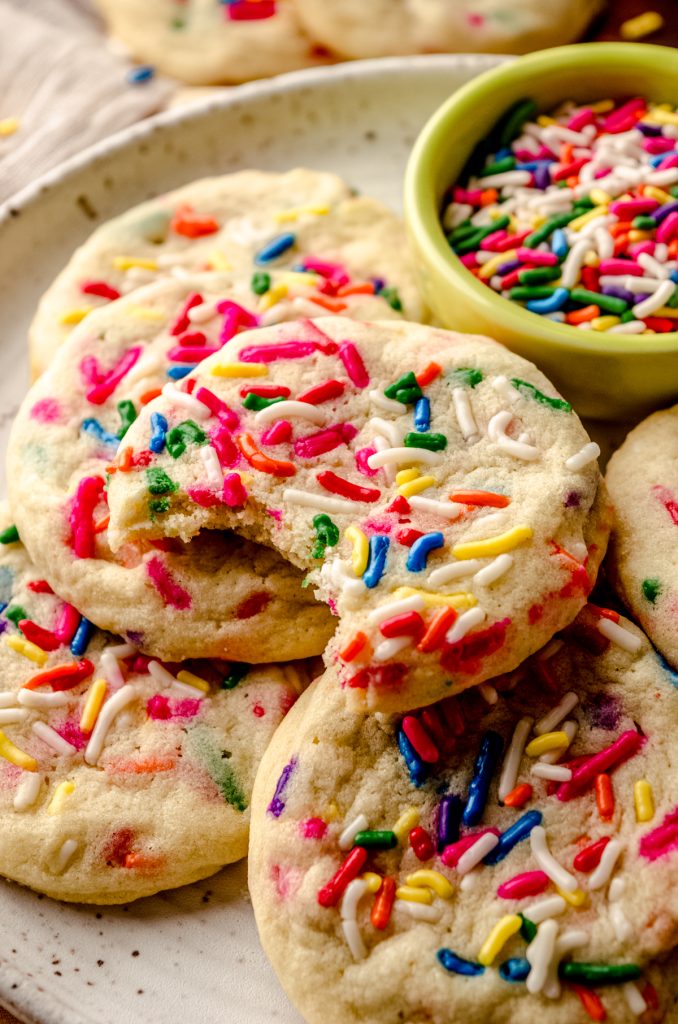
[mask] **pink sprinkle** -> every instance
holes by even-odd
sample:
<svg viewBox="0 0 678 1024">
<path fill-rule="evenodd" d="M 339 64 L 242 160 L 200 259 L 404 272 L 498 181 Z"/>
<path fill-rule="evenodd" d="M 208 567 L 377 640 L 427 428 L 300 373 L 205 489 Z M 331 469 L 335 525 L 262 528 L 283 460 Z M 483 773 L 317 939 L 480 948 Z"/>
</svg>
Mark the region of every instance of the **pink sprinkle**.
<svg viewBox="0 0 678 1024">
<path fill-rule="evenodd" d="M 278 420 L 266 431 L 261 436 L 261 442 L 265 445 L 276 445 L 288 442 L 292 436 L 292 426 L 290 422 L 285 420 Z"/>
<path fill-rule="evenodd" d="M 231 468 L 237 465 L 240 461 L 240 454 L 231 437 L 230 431 L 225 425 L 220 422 L 210 433 L 211 441 L 216 451 L 221 466 Z"/>
<path fill-rule="evenodd" d="M 330 278 L 336 281 L 339 286 L 349 283 L 350 277 L 347 273 L 343 265 L 311 257 L 306 257 L 303 262 L 304 268 L 325 278 Z"/>
<path fill-rule="evenodd" d="M 599 269 L 601 274 L 606 275 L 619 275 L 642 276 L 644 272 L 643 268 L 637 264 L 628 260 L 623 259 L 609 258 L 600 261 Z"/>
<path fill-rule="evenodd" d="M 243 328 L 256 327 L 259 319 L 243 307 L 236 303 L 230 300 L 225 300 L 217 304 L 217 311 L 225 317 L 220 332 L 219 341 L 222 346 L 228 341 L 235 336 L 239 329 Z"/>
<path fill-rule="evenodd" d="M 485 16 L 479 13 L 471 13 L 467 14 L 467 23 L 474 27 L 480 27 L 484 26 L 485 22 Z"/>
<path fill-rule="evenodd" d="M 269 508 L 266 509 L 266 513 L 278 522 L 282 522 L 283 515 L 282 510 Z"/>
<path fill-rule="evenodd" d="M 207 346 L 179 345 L 169 350 L 167 357 L 170 361 L 182 363 L 196 363 L 201 361 L 218 352 L 218 347 Z"/>
<path fill-rule="evenodd" d="M 642 98 L 634 98 L 610 113 L 605 119 L 603 123 L 603 128 L 605 132 L 618 133 L 625 124 L 630 116 L 647 109 L 646 101 Z"/>
<path fill-rule="evenodd" d="M 239 418 L 236 412 L 231 409 L 227 404 L 211 391 L 203 386 L 200 386 L 195 392 L 194 397 L 208 408 L 213 415 L 217 416 L 224 425 L 232 429 L 238 426 L 239 422 Z"/>
<path fill-rule="evenodd" d="M 80 623 L 81 615 L 71 604 L 64 603 L 61 610 L 56 624 L 54 628 L 54 633 L 62 644 L 70 643 Z"/>
<path fill-rule="evenodd" d="M 640 254 L 646 253 L 650 255 L 654 255 L 655 243 L 648 239 L 640 242 L 631 244 L 628 250 L 630 255 L 634 260 L 637 259 Z"/>
<path fill-rule="evenodd" d="M 271 345 L 257 345 L 247 346 L 239 351 L 238 358 L 243 362 L 268 363 L 290 359 L 294 360 L 308 357 L 318 350 L 317 342 L 309 342 L 293 341 Z"/>
<path fill-rule="evenodd" d="M 307 335 L 317 343 L 317 348 L 326 355 L 335 355 L 338 351 L 338 345 L 323 331 L 311 320 L 306 318 L 300 321 Z M 346 277 L 336 284 L 349 283 L 350 277 Z"/>
<path fill-rule="evenodd" d="M 343 341 L 339 347 L 339 355 L 343 363 L 347 373 L 351 381 L 356 387 L 363 388 L 367 387 L 370 383 L 370 379 L 363 361 L 355 345 L 349 341 Z"/>
<path fill-rule="evenodd" d="M 558 258 L 555 253 L 547 252 L 543 252 L 535 249 L 523 248 L 519 248 L 515 257 L 523 263 L 527 263 L 536 266 L 553 266 L 557 264 Z"/>
<path fill-rule="evenodd" d="M 241 507 L 246 504 L 247 498 L 247 492 L 239 475 L 235 473 L 227 475 L 224 479 L 223 492 L 223 499 L 225 503 L 231 507 Z"/>
<path fill-rule="evenodd" d="M 78 750 L 82 750 L 87 744 L 87 738 L 81 731 L 77 720 L 68 719 L 59 725 L 54 726 L 56 732 L 64 739 Z"/>
<path fill-rule="evenodd" d="M 186 491 L 193 502 L 203 508 L 210 508 L 223 504 L 222 495 L 207 487 L 190 487 Z"/>
<path fill-rule="evenodd" d="M 484 835 L 488 833 L 492 833 L 498 837 L 500 833 L 498 829 L 490 827 L 486 828 L 465 836 L 456 842 L 445 847 L 440 858 L 445 865 L 452 868 L 456 867 L 461 856 L 469 849 Z"/>
<path fill-rule="evenodd" d="M 507 231 L 504 229 L 492 233 L 486 236 L 482 241 L 480 245 L 481 250 L 488 251 L 492 251 L 496 249 L 497 243 L 500 243 L 507 238 Z"/>
<path fill-rule="evenodd" d="M 300 832 L 304 838 L 313 839 L 321 839 L 327 834 L 327 826 L 323 819 L 315 817 L 300 823 Z"/>
<path fill-rule="evenodd" d="M 368 463 L 368 459 L 373 455 L 376 454 L 376 449 L 372 447 L 368 447 L 360 449 L 355 452 L 355 460 L 358 471 L 365 476 L 370 477 L 376 476 L 379 471 L 371 468 Z"/>
<path fill-rule="evenodd" d="M 94 384 L 86 394 L 87 400 L 93 404 L 101 405 L 108 399 L 122 380 L 132 368 L 140 357 L 142 350 L 142 346 L 137 346 L 130 349 L 123 355 L 114 368 L 102 377 L 98 383 Z"/>
<path fill-rule="evenodd" d="M 162 561 L 158 556 L 153 556 L 146 562 L 146 572 L 158 591 L 164 603 L 173 607 L 178 610 L 187 610 L 192 606 L 192 600 L 190 594 L 175 581 Z"/>
<path fill-rule="evenodd" d="M 344 443 L 344 437 L 340 428 L 336 427 L 331 427 L 316 433 L 299 438 L 294 444 L 295 454 L 300 458 L 312 458 L 333 450 Z"/>
<path fill-rule="evenodd" d="M 79 558 L 89 558 L 94 557 L 95 549 L 95 535 L 92 521 L 93 513 L 103 494 L 104 482 L 100 477 L 85 477 L 79 482 L 75 496 L 73 500 L 69 517 L 72 534 L 72 543 L 75 556 Z"/>
<path fill-rule="evenodd" d="M 588 125 L 595 124 L 595 114 L 591 108 L 585 107 L 571 117 L 567 124 L 567 128 L 573 131 L 579 132 L 584 127 Z"/>
<path fill-rule="evenodd" d="M 482 197 L 482 189 L 466 190 L 456 186 L 453 192 L 453 198 L 455 202 L 475 206 L 481 205 Z M 532 158 L 530 154 L 530 159 Z"/>
<path fill-rule="evenodd" d="M 678 807 L 666 815 L 660 825 L 642 837 L 639 844 L 639 851 L 646 859 L 653 861 L 670 852 L 678 849 Z"/>
<path fill-rule="evenodd" d="M 663 170 L 672 168 L 678 166 L 678 154 L 674 153 L 661 161 L 656 170 Z"/>
<path fill-rule="evenodd" d="M 479 266 L 476 256 L 475 252 L 467 253 L 460 257 L 462 264 L 468 269 L 473 269 Z"/>
<path fill-rule="evenodd" d="M 193 718 L 201 712 L 202 699 L 192 699 L 172 700 L 161 694 L 154 694 L 147 702 L 146 708 L 148 716 L 154 720 L 170 720 L 176 718 Z"/>
<path fill-rule="evenodd" d="M 363 531 L 372 531 L 372 532 L 389 534 L 393 529 L 395 524 L 389 519 L 385 517 L 381 518 L 377 517 L 373 517 L 365 520 L 360 524 Z"/>
<path fill-rule="evenodd" d="M 605 772 L 638 753 L 644 741 L 640 734 L 633 730 L 627 730 L 614 743 L 598 753 L 586 759 L 574 769 L 571 780 L 560 785 L 556 795 L 560 801 L 568 801 L 580 795 L 586 788 L 592 784 L 598 774 Z"/>
<path fill-rule="evenodd" d="M 620 215 L 624 219 L 631 219 L 637 216 L 651 213 L 660 205 L 656 199 L 646 198 L 639 198 L 628 200 L 616 200 L 610 204 L 609 209 L 611 213 Z"/>
<path fill-rule="evenodd" d="M 194 292 L 189 295 L 177 319 L 170 329 L 169 333 L 173 336 L 178 336 L 188 329 L 191 323 L 188 316 L 189 311 L 193 308 L 203 303 L 203 299 L 201 295 Z"/>
<path fill-rule="evenodd" d="M 675 140 L 662 136 L 646 138 L 643 142 L 643 149 L 652 155 L 658 155 L 662 153 L 667 152 L 673 149 L 675 145 Z"/>
<path fill-rule="evenodd" d="M 668 243 L 678 232 L 678 210 L 667 216 L 661 223 L 658 228 L 656 234 L 656 240 L 661 243 Z"/>
<path fill-rule="evenodd" d="M 61 408 L 59 402 L 53 398 L 44 398 L 35 403 L 31 409 L 30 414 L 31 418 L 44 423 L 50 423 L 55 422 L 61 419 Z"/>
<path fill-rule="evenodd" d="M 546 889 L 550 881 L 549 876 L 542 871 L 536 870 L 517 875 L 503 883 L 497 889 L 497 895 L 504 899 L 521 899 L 525 897 L 537 895 Z"/>
</svg>

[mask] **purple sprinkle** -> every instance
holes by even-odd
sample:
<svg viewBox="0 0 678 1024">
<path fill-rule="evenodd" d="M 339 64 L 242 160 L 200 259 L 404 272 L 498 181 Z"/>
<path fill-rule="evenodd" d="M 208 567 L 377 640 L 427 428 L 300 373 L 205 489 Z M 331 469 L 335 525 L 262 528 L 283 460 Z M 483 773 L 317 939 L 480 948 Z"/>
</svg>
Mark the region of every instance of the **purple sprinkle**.
<svg viewBox="0 0 678 1024">
<path fill-rule="evenodd" d="M 512 260 L 500 265 L 497 269 L 497 273 L 499 276 L 503 276 L 512 272 L 518 269 L 523 265 L 520 260 Z"/>
<path fill-rule="evenodd" d="M 660 207 L 651 214 L 650 215 L 657 224 L 661 223 L 669 214 L 678 211 L 678 200 L 672 201 L 674 202 L 667 203 Z"/>
<path fill-rule="evenodd" d="M 2 619 L 1 621 L 0 619 L 0 634 L 4 633 L 8 627 L 8 623 L 7 620 Z"/>
<path fill-rule="evenodd" d="M 637 300 L 637 296 L 624 288 L 620 285 L 607 285 L 601 288 L 602 294 L 621 299 L 629 304 L 634 305 Z"/>
<path fill-rule="evenodd" d="M 144 638 L 144 633 L 135 631 L 127 631 L 126 636 L 127 640 L 132 644 L 139 647 L 143 644 Z"/>
<path fill-rule="evenodd" d="M 551 185 L 551 176 L 549 167 L 542 164 L 534 171 L 534 182 L 537 189 L 545 190 Z"/>
<path fill-rule="evenodd" d="M 619 701 L 614 697 L 605 693 L 598 693 L 587 705 L 586 709 L 590 717 L 593 726 L 607 731 L 613 730 L 617 728 L 621 717 L 621 707 Z"/>
<path fill-rule="evenodd" d="M 579 507 L 580 503 L 581 497 L 579 493 L 575 491 L 570 491 L 566 497 L 564 504 L 566 508 L 574 508 Z"/>
<path fill-rule="evenodd" d="M 437 844 L 439 853 L 448 845 L 458 840 L 461 817 L 463 809 L 463 802 L 459 796 L 454 794 L 448 794 L 442 798 L 438 808 L 437 827 Z"/>
<path fill-rule="evenodd" d="M 281 799 L 289 782 L 289 780 L 297 766 L 298 762 L 297 757 L 293 757 L 287 765 L 283 769 L 277 783 L 273 797 L 267 809 L 270 814 L 276 818 L 280 817 L 285 807 L 285 802 Z"/>
<path fill-rule="evenodd" d="M 639 122 L 635 125 L 635 129 L 640 131 L 644 136 L 651 137 L 655 137 L 661 135 L 663 130 L 661 126 L 643 122 Z"/>
</svg>

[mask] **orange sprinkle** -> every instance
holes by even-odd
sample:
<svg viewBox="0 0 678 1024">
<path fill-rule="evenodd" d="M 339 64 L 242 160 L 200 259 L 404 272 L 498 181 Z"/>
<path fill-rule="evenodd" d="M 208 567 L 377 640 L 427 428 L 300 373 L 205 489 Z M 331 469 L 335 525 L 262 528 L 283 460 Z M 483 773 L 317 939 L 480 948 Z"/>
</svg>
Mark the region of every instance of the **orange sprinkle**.
<svg viewBox="0 0 678 1024">
<path fill-rule="evenodd" d="M 346 285 L 338 289 L 336 293 L 338 297 L 346 297 L 354 295 L 374 294 L 374 285 L 370 282 L 365 282 Z"/>
<path fill-rule="evenodd" d="M 567 187 L 571 188 L 575 188 L 579 183 L 579 175 L 572 175 L 565 179 Z"/>
<path fill-rule="evenodd" d="M 371 913 L 371 922 L 374 928 L 381 930 L 386 928 L 390 919 L 393 903 L 395 898 L 396 886 L 395 879 L 388 877 L 384 877 L 374 902 Z"/>
<path fill-rule="evenodd" d="M 569 986 L 576 994 L 579 998 L 584 1009 L 592 1021 L 601 1022 L 606 1020 L 607 1014 L 603 1004 L 596 992 L 579 985 L 571 983 Z"/>
<path fill-rule="evenodd" d="M 428 625 L 426 631 L 417 645 L 417 650 L 422 653 L 428 653 L 434 651 L 441 645 L 445 635 L 457 619 L 457 612 L 452 607 L 443 607 L 434 616 Z"/>
<path fill-rule="evenodd" d="M 363 632 L 359 630 L 355 635 L 347 644 L 343 650 L 339 652 L 339 657 L 346 663 L 352 662 L 365 647 L 368 641 L 367 635 Z"/>
<path fill-rule="evenodd" d="M 420 387 L 425 387 L 438 377 L 442 371 L 442 367 L 436 362 L 430 362 L 420 373 L 416 374 L 416 380 Z"/>
<path fill-rule="evenodd" d="M 578 310 L 568 313 L 565 318 L 567 323 L 573 325 L 588 322 L 600 316 L 600 308 L 596 305 L 590 305 Z"/>
<path fill-rule="evenodd" d="M 124 472 L 130 471 L 133 467 L 133 452 L 131 446 L 127 446 L 120 451 L 119 450 L 116 460 L 116 465 L 114 468 Z"/>
<path fill-rule="evenodd" d="M 489 506 L 499 508 L 507 507 L 510 503 L 510 498 L 498 493 L 479 490 L 463 490 L 457 491 L 447 497 L 451 501 L 476 506 Z"/>
<path fill-rule="evenodd" d="M 163 859 L 136 852 L 130 852 L 125 855 L 124 863 L 124 867 L 128 869 L 152 869 L 160 867 L 163 863 Z"/>
<path fill-rule="evenodd" d="M 632 229 L 632 223 L 627 221 L 619 221 L 608 226 L 608 230 L 611 236 L 616 238 L 620 235 L 626 234 L 630 230 Z"/>
<path fill-rule="evenodd" d="M 110 515 L 105 515 L 104 517 L 94 524 L 94 532 L 97 534 L 104 532 L 108 528 L 110 521 Z"/>
<path fill-rule="evenodd" d="M 145 392 L 141 395 L 139 400 L 141 405 L 145 405 L 161 395 L 163 389 L 159 388 L 155 388 L 149 390 Z"/>
<path fill-rule="evenodd" d="M 347 308 L 347 304 L 343 302 L 331 299 L 324 296 L 314 295 L 309 297 L 310 301 L 327 310 L 333 313 L 339 313 L 343 311 Z"/>
<path fill-rule="evenodd" d="M 169 228 L 175 233 L 190 238 L 196 238 L 215 233 L 219 230 L 219 224 L 213 217 L 197 215 L 190 205 L 183 205 L 176 209 Z"/>
<path fill-rule="evenodd" d="M 573 147 L 572 143 L 562 143 L 561 145 L 559 162 L 565 166 L 573 162 Z"/>
<path fill-rule="evenodd" d="M 561 556 L 571 562 L 578 567 L 582 564 L 569 552 L 556 542 L 550 539 L 549 544 L 557 555 Z"/>
<path fill-rule="evenodd" d="M 614 815 L 615 803 L 614 793 L 611 780 L 608 775 L 603 773 L 596 776 L 595 785 L 596 801 L 600 817 L 604 821 L 610 821 Z"/>
<path fill-rule="evenodd" d="M 518 785 L 504 797 L 502 802 L 506 806 L 513 808 L 521 808 L 532 797 L 533 791 L 532 785 L 528 783 L 523 783 Z"/>
<path fill-rule="evenodd" d="M 601 617 L 608 619 L 618 624 L 620 620 L 620 615 L 614 610 L 602 607 L 589 602 L 589 608 Z"/>
<path fill-rule="evenodd" d="M 241 434 L 236 437 L 236 444 L 249 463 L 257 470 L 279 477 L 287 477 L 295 475 L 296 469 L 292 462 L 271 459 L 258 449 L 250 434 Z"/>
<path fill-rule="evenodd" d="M 170 771 L 176 766 L 176 762 L 174 758 L 164 757 L 153 757 L 138 761 L 123 761 L 117 762 L 108 769 L 114 772 L 136 774 L 143 774 Z"/>
<path fill-rule="evenodd" d="M 494 188 L 484 190 L 481 194 L 480 201 L 481 208 L 496 202 L 498 198 L 498 191 Z"/>
</svg>

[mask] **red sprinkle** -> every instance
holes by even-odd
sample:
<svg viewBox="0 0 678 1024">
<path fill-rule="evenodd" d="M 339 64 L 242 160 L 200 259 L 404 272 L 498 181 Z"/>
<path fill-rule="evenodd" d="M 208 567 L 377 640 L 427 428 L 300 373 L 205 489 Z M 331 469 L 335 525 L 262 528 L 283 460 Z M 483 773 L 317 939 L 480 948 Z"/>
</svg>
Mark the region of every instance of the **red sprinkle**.
<svg viewBox="0 0 678 1024">
<path fill-rule="evenodd" d="M 173 336 L 178 336 L 188 329 L 191 323 L 188 314 L 191 309 L 203 303 L 203 297 L 199 294 L 195 292 L 189 295 L 177 319 L 170 329 L 169 333 Z"/>
<path fill-rule="evenodd" d="M 60 647 L 61 643 L 54 633 L 43 628 L 31 620 L 24 619 L 19 621 L 19 628 L 27 640 L 40 648 L 44 651 L 53 651 Z"/>
<path fill-rule="evenodd" d="M 427 763 L 434 763 L 438 762 L 440 755 L 438 750 L 427 731 L 419 721 L 413 715 L 407 715 L 403 718 L 402 725 L 403 731 L 420 758 Z"/>
<path fill-rule="evenodd" d="M 113 301 L 120 298 L 121 294 L 119 291 L 104 281 L 98 280 L 84 282 L 81 286 L 81 291 L 85 294 L 93 295 Z"/>
<path fill-rule="evenodd" d="M 387 508 L 385 511 L 388 513 L 396 513 L 400 515 L 409 515 L 411 511 L 411 507 L 405 496 L 397 496 L 394 500 Z"/>
<path fill-rule="evenodd" d="M 404 636 L 419 636 L 424 632 L 425 626 L 422 616 L 416 611 L 409 611 L 391 617 L 383 621 L 380 625 L 380 631 L 382 635 L 388 638 L 392 638 Z"/>
<path fill-rule="evenodd" d="M 37 674 L 23 684 L 22 688 L 33 690 L 45 685 L 50 685 L 53 691 L 62 691 L 71 689 L 94 673 L 94 664 L 87 659 L 83 659 L 78 662 L 60 665 Z"/>
<path fill-rule="evenodd" d="M 344 392 L 346 387 L 344 383 L 337 380 L 329 380 L 312 387 L 298 396 L 297 401 L 315 405 L 320 404 L 326 401 L 340 398 Z"/>
<path fill-rule="evenodd" d="M 263 591 L 252 594 L 238 605 L 235 612 L 236 617 L 240 620 L 245 620 L 253 617 L 265 609 L 271 601 L 271 595 Z"/>
<path fill-rule="evenodd" d="M 274 398 L 279 397 L 288 398 L 291 393 L 290 389 L 283 385 L 265 384 L 259 385 L 245 385 L 240 388 L 240 396 L 244 398 L 251 394 L 264 398 Z"/>
<path fill-rule="evenodd" d="M 49 584 L 46 580 L 37 580 L 35 581 L 30 581 L 27 585 L 27 589 L 28 589 L 35 593 L 43 593 L 52 594 L 54 592 Z"/>
<path fill-rule="evenodd" d="M 190 205 L 183 205 L 178 207 L 171 221 L 170 228 L 175 233 L 190 238 L 196 238 L 216 233 L 219 229 L 219 224 L 213 217 L 197 215 Z"/>
<path fill-rule="evenodd" d="M 446 634 L 458 617 L 456 610 L 450 607 L 445 607 L 438 611 L 428 625 L 426 631 L 416 646 L 420 653 L 429 653 L 439 648 L 442 644 Z"/>
<path fill-rule="evenodd" d="M 384 930 L 387 926 L 389 922 L 395 898 L 396 888 L 396 881 L 391 877 L 386 876 L 382 880 L 381 886 L 377 893 L 371 912 L 371 922 L 374 928 L 380 930 Z"/>
<path fill-rule="evenodd" d="M 412 528 L 403 528 L 396 531 L 394 536 L 397 542 L 406 547 L 411 547 L 413 543 L 423 535 L 423 532 Z"/>
<path fill-rule="evenodd" d="M 377 489 L 364 487 L 350 482 L 340 477 L 330 470 L 317 473 L 316 478 L 321 486 L 330 492 L 354 501 L 369 503 L 377 502 L 381 495 L 381 491 Z"/>
<path fill-rule="evenodd" d="M 326 908 L 336 906 L 349 883 L 356 878 L 361 871 L 367 859 L 368 853 L 366 848 L 355 846 L 348 855 L 338 870 L 326 884 L 318 891 L 317 900 L 320 905 Z"/>
<path fill-rule="evenodd" d="M 602 837 L 602 838 L 584 848 L 578 852 L 574 858 L 573 865 L 575 870 L 587 873 L 592 871 L 598 866 L 605 848 L 610 841 L 610 837 Z"/>
<path fill-rule="evenodd" d="M 409 832 L 409 838 L 413 851 L 418 859 L 423 862 L 432 858 L 435 853 L 435 847 L 431 837 L 427 831 L 421 826 L 417 826 Z"/>
</svg>

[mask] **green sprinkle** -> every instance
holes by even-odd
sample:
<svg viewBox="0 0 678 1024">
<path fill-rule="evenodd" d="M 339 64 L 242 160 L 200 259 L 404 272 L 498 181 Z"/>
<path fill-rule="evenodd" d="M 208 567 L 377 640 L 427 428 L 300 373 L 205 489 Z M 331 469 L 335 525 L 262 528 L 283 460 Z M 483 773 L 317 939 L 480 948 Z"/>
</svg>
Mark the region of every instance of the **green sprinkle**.
<svg viewBox="0 0 678 1024">
<path fill-rule="evenodd" d="M 499 138 L 500 148 L 508 147 L 520 132 L 523 124 L 533 118 L 537 113 L 538 108 L 534 100 L 528 98 L 520 101 L 511 106 L 500 122 L 499 129 Z"/>
<path fill-rule="evenodd" d="M 522 246 L 529 248 L 536 248 L 541 242 L 546 241 L 557 228 L 563 228 L 572 220 L 581 214 L 579 210 L 573 210 L 567 213 L 558 215 L 549 220 L 524 240 Z"/>
<path fill-rule="evenodd" d="M 18 542 L 20 540 L 18 530 L 16 525 L 11 525 L 0 532 L 0 544 L 6 545 Z"/>
<path fill-rule="evenodd" d="M 311 574 L 307 574 L 303 579 L 301 583 L 301 588 L 304 589 L 308 588 L 312 583 Z"/>
<path fill-rule="evenodd" d="M 221 684 L 221 688 L 229 690 L 234 688 L 248 675 L 251 666 L 247 663 L 233 662 L 230 666 L 229 674 L 224 678 Z"/>
<path fill-rule="evenodd" d="M 520 932 L 521 937 L 529 944 L 535 937 L 537 933 L 537 926 L 531 920 L 521 913 L 518 914 L 522 922 Z"/>
<path fill-rule="evenodd" d="M 150 493 L 156 495 L 164 495 L 176 492 L 179 488 L 179 484 L 174 482 L 162 468 L 147 468 L 146 473 L 147 485 Z"/>
<path fill-rule="evenodd" d="M 253 411 L 259 411 L 284 400 L 284 397 L 267 398 L 257 395 L 252 392 L 248 392 L 243 402 L 244 407 Z"/>
<path fill-rule="evenodd" d="M 170 499 L 167 497 L 162 497 L 160 498 L 155 498 L 149 501 L 149 514 L 152 521 L 154 521 L 156 516 L 167 512 L 170 507 Z"/>
<path fill-rule="evenodd" d="M 521 284 L 526 285 L 537 285 L 558 279 L 561 275 L 561 268 L 555 267 L 542 267 L 519 271 L 518 278 Z"/>
<path fill-rule="evenodd" d="M 180 18 L 174 18 L 171 22 L 171 28 L 175 30 L 179 30 L 185 28 L 185 21 Z"/>
<path fill-rule="evenodd" d="M 670 308 L 678 308 L 678 288 L 676 288 L 673 293 L 671 297 L 666 301 L 666 306 Z"/>
<path fill-rule="evenodd" d="M 402 312 L 403 308 L 402 302 L 396 288 L 392 286 L 388 286 L 381 289 L 378 293 L 388 304 L 395 312 Z"/>
<path fill-rule="evenodd" d="M 339 540 L 340 532 L 338 528 L 326 514 L 319 514 L 314 517 L 313 524 L 317 532 L 317 537 L 315 546 L 312 553 L 313 559 L 319 559 L 323 558 L 327 547 L 335 547 Z"/>
<path fill-rule="evenodd" d="M 467 237 L 464 241 L 454 246 L 456 254 L 463 255 L 478 248 L 483 240 L 492 233 L 502 230 L 510 225 L 510 219 L 506 214 L 492 221 L 489 225 L 477 229 L 472 236 Z"/>
<path fill-rule="evenodd" d="M 675 198 L 678 198 L 678 186 L 674 186 L 669 189 L 669 193 Z"/>
<path fill-rule="evenodd" d="M 585 212 L 594 208 L 595 204 L 590 198 L 585 196 L 575 201 L 573 205 L 573 208 L 580 212 Z M 568 187 L 566 182 L 564 182 L 565 186 Z"/>
<path fill-rule="evenodd" d="M 184 453 L 188 444 L 193 443 L 200 445 L 205 444 L 208 440 L 207 436 L 201 428 L 192 420 L 186 420 L 174 427 L 167 436 L 166 443 L 167 450 L 172 458 L 176 459 Z"/>
<path fill-rule="evenodd" d="M 513 378 L 510 383 L 525 397 L 531 398 L 553 409 L 570 413 L 572 409 L 571 404 L 564 399 L 547 396 L 530 383 L 517 378 Z"/>
<path fill-rule="evenodd" d="M 529 287 L 523 286 L 520 286 L 509 289 L 509 299 L 516 301 L 527 301 L 533 299 L 541 299 L 548 298 L 553 295 L 556 290 L 554 287 L 544 286 L 533 286 Z"/>
<path fill-rule="evenodd" d="M 624 323 L 633 321 L 637 319 L 635 315 L 631 310 L 627 310 L 621 314 L 621 322 Z"/>
<path fill-rule="evenodd" d="M 487 165 L 479 171 L 478 177 L 482 178 L 497 174 L 505 173 L 514 169 L 516 165 L 516 159 L 512 156 L 511 155 Z"/>
<path fill-rule="evenodd" d="M 628 303 L 622 299 L 612 296 L 608 296 L 601 293 L 590 291 L 586 289 L 576 288 L 570 292 L 570 299 L 575 302 L 585 306 L 593 304 L 598 306 L 600 309 L 613 314 L 620 314 L 626 311 L 628 307 Z"/>
<path fill-rule="evenodd" d="M 400 378 L 393 384 L 388 386 L 384 391 L 385 396 L 400 402 L 405 405 L 413 403 L 423 396 L 421 389 L 416 379 L 414 372 L 409 371 Z"/>
<path fill-rule="evenodd" d="M 610 965 L 594 963 L 576 962 L 567 962 L 560 965 L 559 971 L 560 977 L 574 983 L 591 986 L 615 984 L 622 984 L 639 979 L 642 973 L 640 967 L 634 964 L 628 964 Z"/>
<path fill-rule="evenodd" d="M 5 611 L 5 617 L 14 623 L 15 626 L 19 627 L 19 622 L 29 618 L 28 614 L 22 606 L 18 605 L 10 605 Z"/>
<path fill-rule="evenodd" d="M 245 811 L 247 807 L 247 798 L 237 779 L 235 772 L 229 763 L 230 753 L 220 748 L 215 741 L 211 730 L 203 726 L 196 726 L 187 734 L 186 741 L 190 748 L 190 752 L 197 758 L 216 786 L 225 801 L 239 811 Z"/>
<path fill-rule="evenodd" d="M 271 288 L 271 278 L 269 274 L 265 272 L 256 272 L 252 275 L 250 287 L 253 293 L 257 295 L 263 295 Z"/>
<path fill-rule="evenodd" d="M 117 437 L 122 440 L 126 433 L 137 417 L 137 415 L 134 404 L 131 400 L 121 400 L 117 406 L 121 421 L 121 426 L 117 433 Z"/>
<path fill-rule="evenodd" d="M 643 595 L 651 604 L 655 604 L 655 603 L 663 588 L 659 579 L 655 578 L 648 578 L 642 581 L 641 588 Z"/>
<path fill-rule="evenodd" d="M 477 233 L 477 227 L 472 224 L 470 220 L 466 220 L 455 228 L 447 237 L 450 244 L 454 245 Z"/>
<path fill-rule="evenodd" d="M 652 217 L 640 215 L 634 218 L 632 222 L 632 227 L 641 230 L 656 230 L 657 225 Z"/>
<path fill-rule="evenodd" d="M 423 448 L 433 451 L 439 451 L 445 449 L 448 442 L 445 435 L 438 433 L 425 433 L 411 432 L 404 436 L 404 447 Z"/>
<path fill-rule="evenodd" d="M 458 368 L 451 373 L 448 378 L 453 387 L 466 387 L 475 388 L 483 379 L 483 372 L 474 368 Z"/>
<path fill-rule="evenodd" d="M 396 834 L 392 831 L 363 830 L 357 833 L 354 840 L 354 845 L 370 849 L 394 849 L 398 842 Z"/>
</svg>

